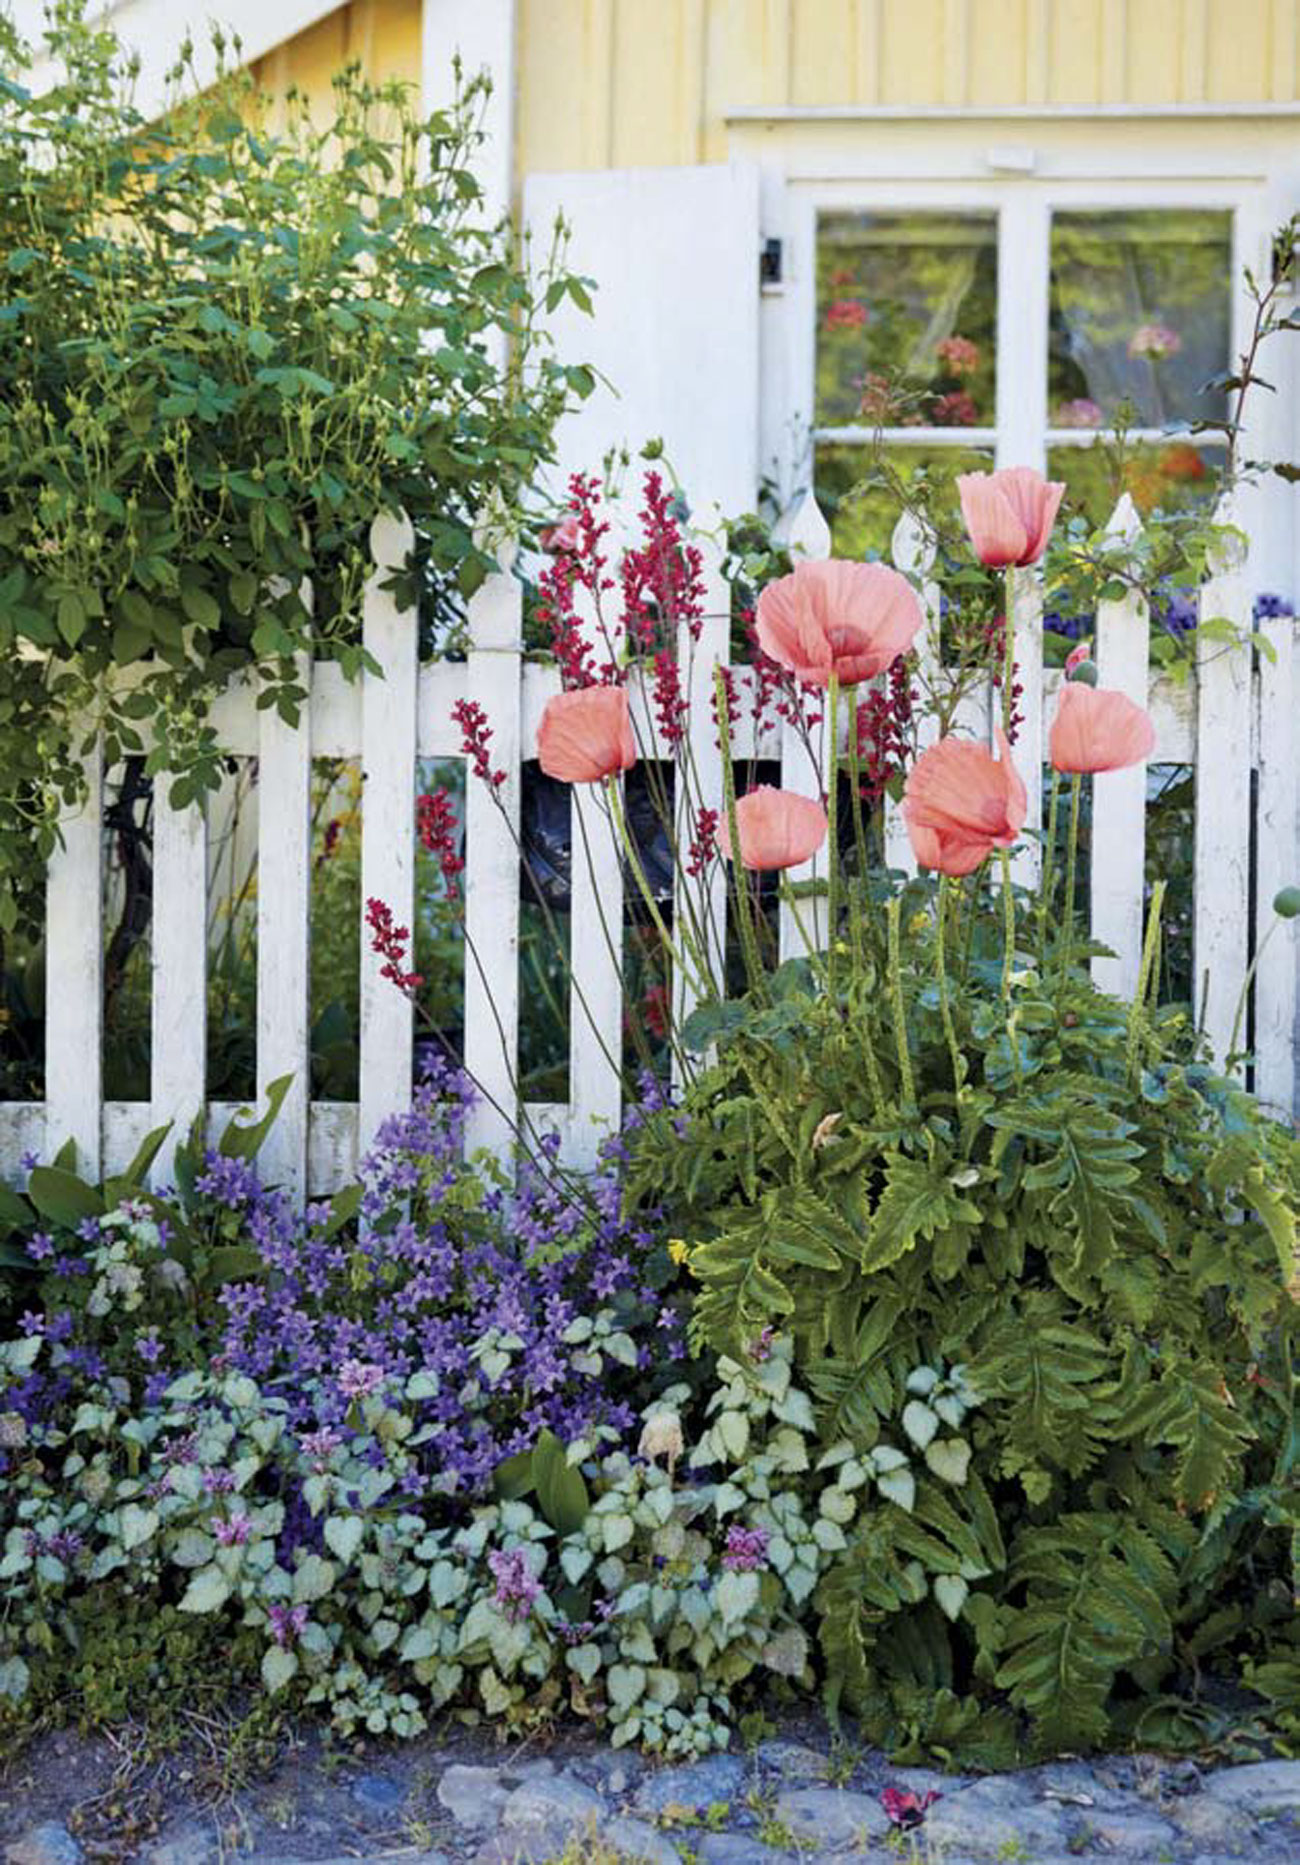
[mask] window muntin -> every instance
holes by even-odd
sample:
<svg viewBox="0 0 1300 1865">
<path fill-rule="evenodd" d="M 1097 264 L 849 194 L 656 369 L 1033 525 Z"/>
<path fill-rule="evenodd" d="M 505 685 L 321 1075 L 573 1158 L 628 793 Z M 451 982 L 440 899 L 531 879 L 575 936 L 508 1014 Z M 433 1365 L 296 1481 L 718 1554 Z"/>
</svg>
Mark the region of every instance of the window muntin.
<svg viewBox="0 0 1300 1865">
<path fill-rule="evenodd" d="M 872 375 L 886 376 L 909 391 L 904 412 L 884 428 L 891 461 L 949 484 L 957 473 L 992 464 L 990 451 L 997 442 L 1005 465 L 1025 460 L 1066 481 L 1072 508 L 1104 523 L 1118 492 L 1128 489 L 1142 513 L 1183 509 L 1211 496 L 1220 449 L 1186 432 L 1189 423 L 1221 417 L 1226 400 L 1222 388 L 1206 392 L 1205 383 L 1229 367 L 1233 298 L 1233 214 L 1228 208 L 1056 206 L 1032 220 L 1033 236 L 1001 255 L 1001 289 L 1009 291 L 1020 269 L 1042 344 L 1024 345 L 1008 318 L 999 334 L 999 240 L 1026 223 L 989 210 L 825 210 L 816 219 L 814 483 L 831 523 L 836 550 L 855 555 L 887 551 L 885 499 L 847 497 L 866 464 L 866 448 L 880 422 L 871 405 Z M 956 337 L 972 343 L 975 364 L 966 378 L 970 404 L 945 400 L 958 386 L 944 376 L 940 347 Z M 1122 464 L 1115 463 L 1116 423 L 1127 426 Z M 1017 424 L 1013 437 L 997 425 L 998 375 L 1003 419 Z M 962 364 L 973 361 L 962 347 L 945 353 Z"/>
</svg>

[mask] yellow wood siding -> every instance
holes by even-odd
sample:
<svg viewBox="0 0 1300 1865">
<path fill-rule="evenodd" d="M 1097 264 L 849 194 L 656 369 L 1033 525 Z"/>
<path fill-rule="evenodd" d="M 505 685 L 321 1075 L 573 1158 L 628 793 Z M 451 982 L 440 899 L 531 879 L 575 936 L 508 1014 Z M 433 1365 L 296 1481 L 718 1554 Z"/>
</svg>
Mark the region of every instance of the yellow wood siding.
<svg viewBox="0 0 1300 1865">
<path fill-rule="evenodd" d="M 861 105 L 974 107 L 1292 102 L 1300 99 L 1300 0 L 518 0 L 517 171 L 691 162 L 726 155 L 726 115 L 739 108 Z M 375 75 L 420 78 L 420 0 L 355 0 L 258 63 L 259 76 L 273 90 L 291 83 L 324 101 L 333 69 L 358 56 Z"/>
<path fill-rule="evenodd" d="M 293 86 L 309 98 L 314 115 L 326 118 L 331 107 L 332 76 L 346 64 L 359 61 L 368 74 L 378 80 L 398 77 L 419 85 L 421 61 L 421 0 L 352 0 L 255 63 L 252 69 L 262 86 L 277 96 Z"/>
</svg>

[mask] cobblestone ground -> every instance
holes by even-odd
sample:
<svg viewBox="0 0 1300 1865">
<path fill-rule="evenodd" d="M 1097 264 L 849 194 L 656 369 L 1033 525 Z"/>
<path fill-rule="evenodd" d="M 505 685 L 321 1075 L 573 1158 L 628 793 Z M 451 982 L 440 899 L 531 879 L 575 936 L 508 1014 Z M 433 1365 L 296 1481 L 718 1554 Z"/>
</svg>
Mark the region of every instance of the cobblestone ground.
<svg viewBox="0 0 1300 1865">
<path fill-rule="evenodd" d="M 833 1750 L 816 1729 L 692 1764 L 661 1766 L 591 1741 L 492 1750 L 465 1736 L 390 1749 L 330 1750 L 311 1737 L 286 1743 L 275 1758 L 194 1752 L 147 1760 L 126 1742 L 47 1736 L 0 1773 L 0 1859 L 14 1865 L 314 1865 L 356 1858 L 422 1865 L 606 1865 L 639 1860 L 655 1865 L 767 1865 L 778 1861 L 942 1865 L 1057 1865 L 1089 1857 L 1156 1865 L 1222 1865 L 1238 1860 L 1300 1865 L 1300 1762 L 1266 1761 L 1217 1768 L 1145 1756 L 1056 1763 L 1011 1775 L 976 1779 L 894 1767 L 871 1751 Z M 890 1788 L 920 1800 L 935 1793 L 921 1824 L 907 1831 L 889 1817 Z"/>
</svg>

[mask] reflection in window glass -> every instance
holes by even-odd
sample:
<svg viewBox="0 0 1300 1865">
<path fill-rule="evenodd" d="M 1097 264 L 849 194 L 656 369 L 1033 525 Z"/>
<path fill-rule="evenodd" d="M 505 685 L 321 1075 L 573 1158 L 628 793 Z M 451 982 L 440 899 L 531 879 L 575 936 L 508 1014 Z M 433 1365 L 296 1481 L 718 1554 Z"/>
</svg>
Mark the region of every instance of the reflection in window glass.
<svg viewBox="0 0 1300 1865">
<path fill-rule="evenodd" d="M 815 489 L 818 502 L 831 527 L 833 554 L 846 558 L 889 557 L 892 534 L 900 514 L 899 502 L 888 486 L 865 479 L 872 458 L 867 447 L 827 442 L 818 445 L 815 457 Z M 936 493 L 934 508 L 937 516 L 959 523 L 959 502 L 953 481 L 960 473 L 991 470 L 993 454 L 967 447 L 897 445 L 888 448 L 888 464 L 914 488 L 925 478 Z"/>
<path fill-rule="evenodd" d="M 1228 212 L 1140 211 L 1057 213 L 1052 222 L 1050 315 L 1049 422 L 1055 427 L 1095 428 L 1112 423 L 1121 402 L 1131 404 L 1137 426 L 1160 428 L 1176 422 L 1220 418 L 1224 408 L 1223 392 L 1202 393 L 1205 382 L 1226 368 L 1230 356 L 1231 216 Z"/>
<path fill-rule="evenodd" d="M 822 426 L 872 422 L 871 402 L 884 382 L 903 384 L 917 399 L 905 419 L 907 425 L 953 427 L 992 425 L 995 409 L 996 289 L 996 218 L 993 214 L 959 215 L 840 212 L 820 216 L 817 243 L 816 424 Z"/>
<path fill-rule="evenodd" d="M 1212 503 L 1223 465 L 1223 449 L 1216 447 L 1199 447 L 1186 440 L 1172 438 L 1169 442 L 1126 446 L 1122 456 L 1103 440 L 1087 446 L 1065 445 L 1048 449 L 1048 474 L 1066 484 L 1065 507 L 1070 515 L 1083 514 L 1092 526 L 1105 525 L 1123 491 L 1129 492 L 1142 518 L 1157 510 L 1168 514 Z"/>
</svg>

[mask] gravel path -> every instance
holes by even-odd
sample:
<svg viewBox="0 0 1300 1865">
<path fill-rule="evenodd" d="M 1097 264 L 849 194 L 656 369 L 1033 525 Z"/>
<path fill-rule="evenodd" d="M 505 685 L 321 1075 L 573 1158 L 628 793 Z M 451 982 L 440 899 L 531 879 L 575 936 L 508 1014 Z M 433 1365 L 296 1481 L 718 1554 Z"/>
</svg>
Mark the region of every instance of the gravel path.
<svg viewBox="0 0 1300 1865">
<path fill-rule="evenodd" d="M 32 1746 L 0 1776 L 0 1859 L 10 1865 L 304 1865 L 363 1858 L 427 1865 L 612 1865 L 620 1859 L 658 1865 L 763 1865 L 798 1860 L 824 1865 L 909 1860 L 925 1865 L 1052 1865 L 1089 1857 L 1156 1865 L 1227 1865 L 1227 1860 L 1294 1865 L 1300 1860 L 1300 1762 L 1269 1761 L 1214 1768 L 1144 1756 L 1052 1764 L 1011 1775 L 978 1779 L 893 1767 L 874 1752 L 832 1752 L 823 1733 L 802 1729 L 749 1751 L 668 1767 L 581 1740 L 502 1751 L 460 1734 L 395 1748 L 331 1749 L 309 1734 L 243 1769 L 237 1756 L 189 1753 L 145 1759 L 124 1743 L 55 1734 Z M 893 1824 L 880 1796 L 889 1788 L 918 1797 L 938 1795 L 913 1831 Z"/>
</svg>

